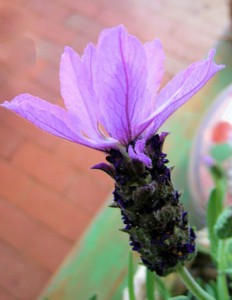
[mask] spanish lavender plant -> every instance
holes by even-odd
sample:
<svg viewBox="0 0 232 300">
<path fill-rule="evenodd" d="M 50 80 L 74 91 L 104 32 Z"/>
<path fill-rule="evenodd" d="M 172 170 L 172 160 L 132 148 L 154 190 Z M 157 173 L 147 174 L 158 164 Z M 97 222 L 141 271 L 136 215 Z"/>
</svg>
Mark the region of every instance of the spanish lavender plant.
<svg viewBox="0 0 232 300">
<path fill-rule="evenodd" d="M 169 117 L 173 113 L 196 93 L 215 73 L 224 67 L 213 62 L 215 50 L 210 51 L 207 59 L 190 65 L 187 69 L 179 73 L 158 93 L 164 70 L 164 55 L 161 43 L 157 40 L 143 44 L 135 37 L 128 34 L 123 25 L 114 28 L 105 30 L 101 33 L 97 46 L 89 44 L 81 57 L 70 48 L 66 46 L 61 59 L 60 71 L 61 93 L 64 99 L 66 110 L 29 94 L 23 94 L 16 97 L 10 102 L 4 102 L 1 106 L 13 111 L 31 122 L 40 128 L 62 138 L 105 152 L 108 163 L 100 163 L 92 168 L 104 170 L 115 180 L 114 201 L 112 206 L 120 209 L 124 226 L 122 230 L 129 234 L 130 242 L 132 249 L 140 253 L 143 264 L 159 275 L 164 276 L 177 269 L 187 284 L 200 299 L 212 299 L 201 288 L 194 283 L 189 284 L 189 276 L 183 266 L 184 262 L 192 258 L 195 254 L 195 233 L 188 223 L 188 216 L 180 201 L 180 194 L 173 186 L 170 175 L 171 169 L 166 165 L 168 161 L 162 151 L 163 143 L 167 134 L 156 132 Z"/>
<path fill-rule="evenodd" d="M 109 154 L 106 158 L 114 168 L 108 172 L 109 167 L 102 164 L 94 167 L 104 170 L 113 177 L 115 181 L 114 202 L 112 206 L 120 208 L 125 227 L 121 230 L 129 234 L 130 238 L 132 249 L 140 253 L 143 263 L 149 269 L 156 272 L 159 276 L 164 276 L 175 270 L 178 264 L 182 264 L 183 262 L 192 258 L 195 252 L 195 234 L 192 228 L 188 224 L 187 214 L 179 200 L 180 195 L 174 188 L 171 182 L 170 173 L 170 169 L 165 165 L 168 161 L 165 154 L 161 151 L 166 133 L 153 135 L 146 143 L 144 149 L 145 154 L 151 159 L 152 164 L 149 168 L 143 163 L 136 159 L 131 159 L 127 156 L 116 150 L 110 150 Z"/>
</svg>

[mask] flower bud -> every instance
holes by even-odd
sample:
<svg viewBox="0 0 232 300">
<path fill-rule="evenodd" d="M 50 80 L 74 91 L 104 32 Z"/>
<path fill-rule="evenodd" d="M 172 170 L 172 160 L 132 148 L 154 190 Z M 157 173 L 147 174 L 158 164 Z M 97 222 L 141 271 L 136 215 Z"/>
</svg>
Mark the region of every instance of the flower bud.
<svg viewBox="0 0 232 300">
<path fill-rule="evenodd" d="M 178 264 L 182 264 L 183 262 L 192 258 L 195 253 L 195 233 L 188 223 L 188 216 L 183 207 L 179 199 L 181 194 L 175 190 L 172 184 L 170 176 L 170 169 L 165 165 L 168 161 L 165 154 L 162 152 L 162 148 L 165 136 L 156 134 L 151 139 L 146 142 L 145 149 L 145 154 L 152 160 L 152 168 L 148 167 L 139 160 L 131 159 L 114 149 L 110 150 L 107 160 L 114 166 L 115 173 L 114 207 L 120 208 L 123 222 L 125 227 L 121 230 L 129 234 L 130 244 L 133 250 L 139 252 L 144 265 L 161 276 L 165 276 L 176 269 Z"/>
</svg>

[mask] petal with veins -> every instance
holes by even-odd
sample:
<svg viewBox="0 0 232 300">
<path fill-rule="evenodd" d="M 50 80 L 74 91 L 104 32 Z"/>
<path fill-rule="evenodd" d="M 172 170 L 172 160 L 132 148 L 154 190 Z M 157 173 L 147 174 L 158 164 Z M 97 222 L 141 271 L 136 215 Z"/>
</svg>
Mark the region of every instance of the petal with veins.
<svg viewBox="0 0 232 300">
<path fill-rule="evenodd" d="M 129 34 L 122 25 L 117 27 L 105 30 L 101 33 L 97 46 L 89 44 L 81 57 L 70 48 L 66 47 L 61 59 L 60 70 L 61 93 L 64 99 L 66 110 L 33 96 L 26 94 L 20 95 L 10 102 L 6 102 L 1 105 L 17 113 L 41 128 L 55 135 L 105 152 L 111 148 L 128 151 L 131 158 L 140 160 L 150 167 L 151 159 L 145 155 L 145 143 L 155 133 L 171 114 L 187 101 L 218 71 L 224 67 L 220 65 L 216 65 L 213 61 L 215 51 L 211 50 L 207 59 L 193 64 L 175 76 L 158 95 L 158 91 L 164 71 L 164 55 L 161 43 L 157 40 L 143 44 L 135 37 Z M 129 146 L 133 140 L 135 147 Z"/>
<path fill-rule="evenodd" d="M 173 113 L 187 101 L 202 88 L 211 77 L 217 72 L 225 66 L 221 65 L 218 65 L 213 62 L 213 58 L 215 54 L 215 50 L 211 50 L 209 54 L 207 59 L 190 65 L 187 69 L 177 74 L 163 89 L 158 96 L 156 100 L 156 106 L 155 110 L 153 114 L 149 119 L 144 122 L 149 127 L 146 133 L 146 138 L 155 133 L 160 127 L 167 119 Z"/>
<path fill-rule="evenodd" d="M 128 34 L 124 27 L 120 26 L 115 28 L 104 31 L 100 36 L 97 48 L 97 62 L 95 78 L 95 89 L 97 94 L 102 115 L 102 122 L 107 131 L 115 138 L 126 144 L 134 138 L 136 134 L 134 130 L 135 125 L 142 122 L 145 116 L 141 113 L 146 104 L 144 99 L 151 101 L 146 96 L 147 61 L 145 52 L 142 44 L 134 37 Z"/>
<path fill-rule="evenodd" d="M 164 73 L 164 63 L 165 57 L 162 45 L 160 41 L 156 39 L 152 42 L 145 43 L 144 46 L 147 58 L 147 67 L 148 71 L 147 82 L 147 88 L 150 92 L 152 96 L 152 101 L 150 101 L 154 108 L 154 103 L 152 103 L 159 89 Z"/>
<path fill-rule="evenodd" d="M 104 150 L 108 148 L 114 147 L 115 141 L 111 140 L 107 141 L 98 139 L 92 140 L 87 138 L 82 134 L 81 130 L 85 131 L 84 128 L 81 128 L 78 120 L 74 114 L 65 110 L 58 106 L 52 104 L 37 97 L 32 96 L 28 94 L 22 94 L 22 95 L 15 97 L 11 102 L 5 101 L 1 106 L 13 111 L 26 119 L 32 123 L 36 126 L 54 135 L 89 147 L 100 150 Z"/>
<path fill-rule="evenodd" d="M 79 119 L 82 128 L 84 128 L 87 135 L 94 139 L 95 136 L 99 138 L 100 134 L 97 126 L 98 106 L 98 102 L 95 93 L 93 89 L 92 76 L 92 65 L 94 64 L 95 56 L 95 48 L 91 43 L 86 48 L 82 60 L 79 56 L 72 48 L 66 47 L 61 59 L 60 72 L 61 89 L 61 93 L 64 99 L 67 109 L 77 115 Z"/>
</svg>

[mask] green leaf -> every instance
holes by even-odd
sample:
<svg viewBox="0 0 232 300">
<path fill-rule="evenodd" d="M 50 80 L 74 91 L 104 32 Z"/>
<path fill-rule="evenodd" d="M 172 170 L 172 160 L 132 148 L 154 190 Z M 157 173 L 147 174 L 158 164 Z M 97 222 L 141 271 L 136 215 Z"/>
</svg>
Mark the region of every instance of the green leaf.
<svg viewBox="0 0 232 300">
<path fill-rule="evenodd" d="M 170 300 L 185 300 L 190 299 L 186 296 L 182 295 L 178 296 L 174 297 L 168 299 Z"/>
<path fill-rule="evenodd" d="M 232 155 L 232 147 L 228 143 L 224 143 L 222 144 L 218 144 L 212 147 L 211 146 L 210 152 L 211 156 L 220 164 L 225 160 L 231 157 Z"/>
<path fill-rule="evenodd" d="M 222 240 L 229 239 L 232 237 L 232 206 L 229 206 L 222 212 L 218 218 L 214 228 L 215 232 L 215 233 L 219 239 L 224 239 Z"/>
<path fill-rule="evenodd" d="M 147 300 L 155 300 L 155 294 L 154 296 L 155 290 L 155 281 L 154 272 L 149 271 L 151 270 L 146 269 L 146 290 Z"/>
<path fill-rule="evenodd" d="M 227 265 L 230 267 L 228 268 L 232 267 L 232 238 L 231 238 L 227 240 L 226 245 L 226 251 L 225 249 L 226 259 Z"/>
<path fill-rule="evenodd" d="M 216 299 L 217 293 L 217 285 L 215 281 L 211 280 L 209 283 L 205 284 L 204 288 L 205 288 L 206 291 Z"/>
<path fill-rule="evenodd" d="M 207 216 L 206 215 L 207 220 L 208 232 L 210 243 L 211 256 L 216 262 L 217 258 L 218 244 L 218 239 L 215 233 L 214 228 L 215 225 L 219 216 L 222 212 L 223 210 L 223 206 L 226 193 L 226 182 L 224 174 L 220 167 L 216 166 L 215 166 L 211 168 L 211 173 L 214 180 L 215 184 L 216 187 L 211 191 L 207 205 L 207 212 L 206 210 Z"/>
<path fill-rule="evenodd" d="M 134 285 L 133 281 L 134 275 L 134 268 L 132 252 L 130 251 L 129 255 L 128 270 L 128 285 L 129 299 L 132 300 L 136 300 L 134 290 Z"/>
<path fill-rule="evenodd" d="M 218 244 L 218 239 L 216 235 L 214 230 L 214 226 L 216 223 L 216 222 L 221 210 L 221 208 L 219 208 L 220 204 L 218 200 L 218 192 L 216 188 L 214 188 L 211 192 L 207 206 L 207 218 L 208 234 L 210 242 L 210 247 L 211 255 L 215 262 L 217 260 Z"/>
<path fill-rule="evenodd" d="M 160 277 L 154 273 L 155 283 L 155 288 L 156 286 L 159 293 L 163 298 L 164 300 L 168 300 L 171 296 L 169 291 Z"/>
<path fill-rule="evenodd" d="M 89 298 L 87 299 L 90 300 L 97 300 L 97 295 L 95 294 Z"/>
<path fill-rule="evenodd" d="M 221 193 L 224 192 L 225 194 L 226 190 L 226 184 L 227 180 L 226 175 L 224 169 L 218 164 L 216 164 L 212 166 L 211 165 L 210 170 L 209 168 L 213 180 L 214 180 L 215 187 L 218 188 Z M 226 195 L 224 194 L 220 195 L 223 197 Z"/>
<path fill-rule="evenodd" d="M 232 268 L 227 268 L 229 269 L 225 269 L 222 271 L 220 272 L 222 273 L 230 275 L 232 275 Z"/>
</svg>

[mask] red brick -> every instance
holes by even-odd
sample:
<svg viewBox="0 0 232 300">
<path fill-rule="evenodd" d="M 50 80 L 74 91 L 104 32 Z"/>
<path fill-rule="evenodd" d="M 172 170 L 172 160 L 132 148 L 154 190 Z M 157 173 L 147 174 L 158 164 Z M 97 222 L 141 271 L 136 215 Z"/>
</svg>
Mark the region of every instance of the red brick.
<svg viewBox="0 0 232 300">
<path fill-rule="evenodd" d="M 17 296 L 12 295 L 10 291 L 6 291 L 8 290 L 2 288 L 1 286 L 0 289 L 0 299 L 5 300 L 19 300 L 19 298 L 15 297 Z"/>
<path fill-rule="evenodd" d="M 89 211 L 93 216 L 97 212 L 100 207 L 104 204 L 111 193 L 111 191 L 113 188 L 113 180 L 107 175 L 102 172 L 98 170 L 93 170 L 93 174 L 84 174 L 84 172 L 79 176 L 77 175 L 72 186 L 68 189 L 67 194 L 67 198 L 73 202 L 77 206 Z"/>
<path fill-rule="evenodd" d="M 181 41 L 184 39 L 185 39 L 185 46 L 187 49 L 188 47 L 190 51 L 192 46 L 193 47 L 196 46 L 196 39 L 198 42 L 198 48 L 202 50 L 202 53 L 204 53 L 206 48 L 212 47 L 214 41 L 211 37 L 207 36 L 203 36 L 199 35 L 199 31 L 191 30 L 186 26 L 182 27 L 177 29 L 173 34 L 173 38 L 180 42 Z"/>
<path fill-rule="evenodd" d="M 73 39 L 68 42 L 68 46 L 72 47 L 79 55 L 82 55 L 84 51 L 84 50 L 89 42 L 96 43 L 97 41 L 97 35 L 92 39 L 89 38 L 86 33 L 78 32 L 76 30 L 75 35 L 75 39 Z"/>
<path fill-rule="evenodd" d="M 60 87 L 59 74 L 59 70 L 60 58 L 63 51 L 63 47 L 60 47 L 60 51 L 57 50 L 56 54 L 55 52 L 53 60 L 55 61 L 54 65 L 48 64 L 45 67 L 38 75 L 37 73 L 36 80 L 37 84 L 43 87 L 43 86 L 52 91 L 54 95 L 60 95 Z"/>
<path fill-rule="evenodd" d="M 0 269 L 2 270 L 0 273 L 0 285 L 7 290 L 11 291 L 11 293 L 17 297 L 22 300 L 26 300 L 35 299 L 35 298 L 46 283 L 50 276 L 50 273 L 23 255 L 18 251 L 6 243 L 0 240 Z"/>
<path fill-rule="evenodd" d="M 11 135 L 16 135 L 18 140 L 19 139 L 21 135 L 25 141 L 29 138 L 49 150 L 53 150 L 56 146 L 60 139 L 37 128 L 22 118 L 12 112 L 8 111 L 4 108 L 0 109 L 0 122 L 4 123 L 3 127 L 6 126 L 11 130 L 11 132 L 7 138 L 9 140 Z M 11 145 L 5 145 L 6 148 L 11 147 Z M 9 144 L 13 143 L 13 141 L 9 141 Z M 22 145 L 22 143 L 19 143 L 18 146 Z M 15 155 L 16 151 L 14 151 Z M 5 156 L 7 155 L 5 152 Z"/>
<path fill-rule="evenodd" d="M 14 3 L 15 3 L 21 7 L 25 5 L 26 2 L 27 4 L 28 0 L 15 0 Z"/>
<path fill-rule="evenodd" d="M 164 76 L 162 80 L 161 87 L 161 89 L 172 79 L 173 75 L 169 74 L 171 73 L 165 72 Z"/>
<path fill-rule="evenodd" d="M 73 12 L 82 14 L 82 15 L 91 17 L 95 19 L 98 15 L 101 9 L 102 9 L 102 5 L 100 5 L 98 1 L 87 1 L 83 0 L 73 1 L 57 0 L 57 4 L 61 7 L 65 9 L 67 9 Z"/>
<path fill-rule="evenodd" d="M 25 17 L 25 15 L 23 11 L 20 7 L 19 5 L 13 5 L 10 2 L 6 3 L 1 2 L 0 13 L 1 22 L 0 33 L 1 46 L 4 46 L 7 41 L 15 39 L 25 31 L 27 21 Z"/>
<path fill-rule="evenodd" d="M 169 38 L 166 36 L 167 37 L 161 36 L 163 37 L 159 37 L 163 45 L 165 52 L 166 56 L 167 56 L 174 61 L 177 59 L 181 60 L 183 64 L 184 63 L 188 64 L 187 60 L 186 62 L 186 57 L 188 49 L 182 44 L 178 41 L 174 39 L 173 40 L 170 44 L 170 42 Z M 166 66 L 167 68 L 169 67 L 167 66 Z M 167 70 L 169 71 L 168 68 Z"/>
<path fill-rule="evenodd" d="M 36 44 L 37 46 L 37 55 L 38 59 L 44 59 L 55 66 L 56 67 L 52 67 L 50 63 L 49 66 L 52 74 L 52 75 L 47 83 L 47 84 L 52 80 L 54 80 L 56 84 L 55 88 L 59 91 L 59 87 L 58 80 L 56 80 L 59 76 L 59 74 L 58 69 L 61 56 L 62 53 L 65 45 L 57 45 L 47 39 L 39 39 Z"/>
<path fill-rule="evenodd" d="M 75 174 L 74 179 L 72 185 L 68 188 L 66 192 L 67 198 L 73 201 L 73 202 L 86 208 L 92 212 L 96 212 L 96 208 L 103 203 L 110 193 L 113 188 L 113 181 L 108 175 L 103 172 L 99 170 L 91 170 L 90 168 L 94 165 L 101 162 L 105 162 L 105 154 L 99 151 L 93 150 L 77 144 L 67 143 L 66 141 L 62 141 L 57 147 L 56 152 L 57 157 L 77 168 L 78 172 Z M 87 199 L 84 201 L 81 199 Z"/>
<path fill-rule="evenodd" d="M 0 160 L 0 196 L 5 199 L 12 202 L 17 204 L 26 196 L 32 185 L 32 183 L 31 179 L 24 174 L 15 166 L 15 167 L 11 164 L 1 159 Z"/>
<path fill-rule="evenodd" d="M 100 162 L 106 161 L 105 160 L 105 155 L 103 152 L 97 151 L 75 143 L 71 143 L 67 141 L 63 140 L 61 140 L 59 144 L 57 146 L 55 151 L 55 155 L 56 155 L 58 159 L 62 159 L 62 160 L 75 166 L 82 170 L 88 170 L 94 165 Z"/>
<path fill-rule="evenodd" d="M 127 17 L 125 20 L 125 16 L 126 12 L 119 14 L 114 10 L 110 9 L 104 9 L 106 10 L 102 10 L 97 18 L 97 20 L 102 26 L 107 27 L 111 27 L 116 26 L 123 23 L 127 28 L 130 22 L 130 21 Z M 128 15 L 127 16 L 128 18 Z"/>
<path fill-rule="evenodd" d="M 74 175 L 74 170 L 73 170 L 60 160 L 55 157 L 52 152 L 48 151 L 44 148 L 40 147 L 34 143 L 30 141 L 28 141 L 20 147 L 18 151 L 13 159 L 13 164 L 29 174 L 34 178 L 42 182 L 53 189 L 58 192 L 63 192 L 70 184 Z"/>
<path fill-rule="evenodd" d="M 97 22 L 94 18 L 94 20 L 80 14 L 76 13 L 71 15 L 66 19 L 65 24 L 67 30 L 71 28 L 71 29 L 75 30 L 80 33 L 83 33 L 83 35 L 87 32 L 91 31 L 98 34 L 96 35 L 95 33 L 95 38 L 97 36 L 103 28 L 103 26 Z"/>
<path fill-rule="evenodd" d="M 171 56 L 167 56 L 166 59 L 166 70 L 168 70 L 169 74 L 171 74 L 173 76 L 177 74 L 179 72 L 183 70 L 187 67 L 187 64 L 182 62 L 181 60 L 176 59 L 172 59 L 172 57 Z"/>
<path fill-rule="evenodd" d="M 68 253 L 72 246 L 74 242 L 70 242 L 61 235 L 50 229 L 46 226 L 39 226 L 35 232 L 34 236 L 29 241 L 27 246 L 24 250 L 24 253 L 28 255 L 34 259 L 38 263 L 42 266 L 49 271 L 54 272 Z"/>
<path fill-rule="evenodd" d="M 1 221 L 0 232 L 0 238 L 3 239 L 13 246 L 17 248 L 22 250 L 27 243 L 35 234 L 36 229 L 38 226 L 36 220 L 31 217 L 25 213 L 19 208 L 4 200 L 0 198 L 0 217 Z"/>
<path fill-rule="evenodd" d="M 28 80 L 28 84 L 27 91 L 33 95 L 38 96 L 43 99 L 55 104 L 57 104 L 57 100 L 60 96 L 60 92 L 59 75 L 59 68 L 60 56 L 59 58 L 55 65 L 56 72 L 53 73 L 53 76 L 55 76 L 53 80 L 54 80 L 56 84 L 49 85 L 48 83 L 44 84 L 43 83 L 42 81 L 39 81 L 39 78 L 43 76 L 46 72 L 48 67 L 49 68 L 54 68 L 54 65 L 49 64 L 45 61 L 41 59 L 40 58 L 37 62 L 37 66 L 38 66 L 35 70 L 33 77 L 31 75 L 29 82 Z"/>
<path fill-rule="evenodd" d="M 6 159 L 8 159 L 12 158 L 12 157 L 17 150 L 20 145 L 21 145 L 23 141 L 23 137 L 14 131 L 13 131 L 6 126 L 2 124 L 1 123 L 0 130 L 0 146 L 1 144 L 0 151 L 0 156 L 1 156 Z"/>
<path fill-rule="evenodd" d="M 0 299 L 32 300 L 39 293 L 50 273 L 42 269 L 42 265 L 48 270 L 53 270 L 59 263 L 68 248 L 67 243 L 71 243 L 81 235 L 93 216 L 104 202 L 113 185 L 113 181 L 102 172 L 88 169 L 91 165 L 104 160 L 104 156 L 98 152 L 60 140 L 34 128 L 25 121 L 1 108 L 0 113 L 0 140 L 1 144 L 0 155 L 0 195 L 1 223 L 0 234 L 11 245 L 19 248 L 24 247 L 24 255 L 8 245 L 0 248 L 0 268 L 5 271 L 0 273 Z M 92 1 L 81 0 L 73 1 L 58 0 L 54 1 L 38 0 L 15 0 L 11 6 L 21 7 L 24 17 L 22 24 L 14 25 L 18 21 L 6 22 L 1 32 L 1 37 L 9 42 L 9 38 L 13 39 L 10 49 L 5 58 L 2 51 L 7 45 L 1 46 L 1 72 L 0 79 L 1 99 L 10 99 L 20 93 L 28 92 L 55 103 L 61 103 L 58 78 L 60 55 L 65 44 L 71 46 L 81 54 L 89 41 L 96 43 L 100 29 L 122 23 L 127 27 L 130 33 L 137 35 L 143 41 L 151 40 L 156 37 L 160 38 L 168 55 L 164 83 L 186 65 L 205 56 L 208 49 L 215 43 L 228 23 L 227 7 L 225 0 L 218 6 L 216 1 L 193 2 L 189 1 L 147 1 L 139 0 L 135 2 L 121 0 L 115 1 L 102 0 Z M 25 53 L 31 53 L 19 40 L 19 36 L 32 38 L 37 49 L 37 60 L 34 66 L 24 68 L 19 58 L 19 49 L 26 49 Z M 50 180 L 53 174 L 47 175 L 47 165 L 56 171 L 63 170 L 64 174 Z M 36 235 L 31 235 L 34 221 L 40 227 L 35 227 Z M 10 160 L 16 155 L 17 164 L 10 164 Z M 24 145 L 18 142 L 18 137 L 28 142 Z M 54 160 L 59 162 L 58 170 L 54 165 Z M 22 25 L 27 28 L 24 33 L 21 29 Z M 9 31 L 19 33 L 14 37 Z M 66 183 L 64 176 L 69 178 Z M 14 205 L 4 202 L 11 201 Z M 43 164 L 39 166 L 41 159 Z M 29 170 L 25 170 L 26 164 Z"/>
<path fill-rule="evenodd" d="M 74 38 L 75 38 L 75 36 L 74 32 L 67 30 L 64 26 L 60 26 L 60 24 L 56 23 L 54 23 L 52 18 L 36 18 L 36 25 L 34 29 L 35 34 L 40 38 L 40 37 L 48 39 L 52 42 L 54 42 L 59 45 L 64 45 L 69 41 Z"/>
<path fill-rule="evenodd" d="M 64 197 L 62 197 L 58 194 L 51 191 L 44 187 L 37 184 L 30 191 L 20 204 L 20 205 L 26 212 L 50 227 L 59 233 L 65 236 L 71 240 L 75 240 L 79 238 L 83 231 L 89 223 L 92 216 L 80 206 L 75 205 L 71 203 Z"/>
<path fill-rule="evenodd" d="M 65 7 L 63 8 L 58 5 L 57 5 L 56 1 L 49 1 L 51 2 L 44 0 L 29 0 L 31 1 L 27 1 L 27 3 L 25 6 L 25 8 L 28 12 L 36 17 L 40 17 L 44 19 L 48 18 L 53 20 L 54 22 L 58 23 L 58 22 L 62 23 L 63 19 L 66 17 L 69 12 L 69 10 Z"/>
<path fill-rule="evenodd" d="M 42 99 L 46 99 L 51 100 L 56 98 L 53 92 L 44 86 L 38 83 L 38 78 L 40 73 L 44 72 L 48 65 L 48 63 L 46 63 L 41 60 L 37 62 L 37 67 L 30 71 L 32 72 L 27 72 L 26 75 L 20 78 L 17 76 L 13 76 L 10 78 L 12 79 L 7 81 L 1 89 L 1 103 L 3 99 L 4 100 L 10 100 L 12 99 L 19 94 L 24 93 L 28 93 L 37 96 L 41 97 Z M 6 111 L 1 108 L 0 112 L 4 111 Z"/>
<path fill-rule="evenodd" d="M 69 41 L 69 45 L 75 49 L 80 55 L 84 51 L 79 51 L 82 50 L 79 45 L 83 46 L 83 50 L 86 46 L 86 45 L 90 43 L 97 44 L 98 37 L 100 33 L 104 28 L 104 26 L 98 22 L 89 20 L 85 20 L 85 18 L 78 15 L 72 15 L 67 21 L 65 25 L 68 31 L 72 31 L 74 33 L 75 39 L 73 39 Z M 83 25 L 79 25 L 79 23 L 83 23 L 87 22 L 85 26 Z"/>
</svg>

